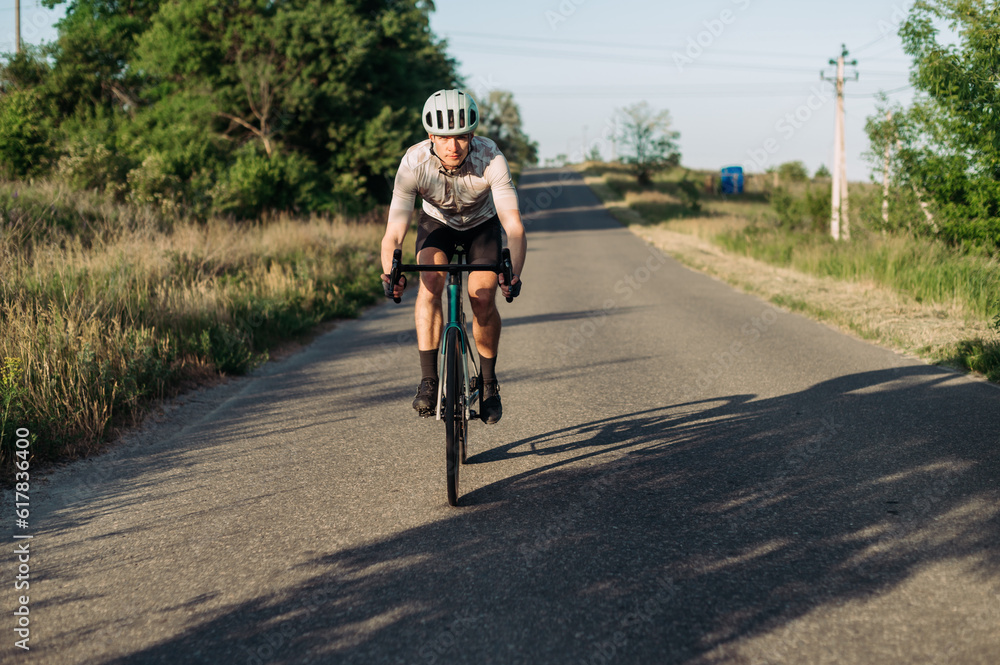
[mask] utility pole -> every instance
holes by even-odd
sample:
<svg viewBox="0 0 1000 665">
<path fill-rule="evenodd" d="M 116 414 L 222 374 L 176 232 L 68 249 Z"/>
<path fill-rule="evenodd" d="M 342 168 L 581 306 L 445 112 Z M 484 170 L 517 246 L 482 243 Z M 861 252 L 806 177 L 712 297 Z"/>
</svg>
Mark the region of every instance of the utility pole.
<svg viewBox="0 0 1000 665">
<path fill-rule="evenodd" d="M 21 42 L 20 19 L 20 0 L 15 0 L 15 49 L 17 54 L 21 54 Z"/>
<path fill-rule="evenodd" d="M 889 173 L 890 165 L 890 158 L 891 138 L 887 136 L 886 143 L 884 161 L 883 190 L 882 215 L 884 224 L 887 226 L 889 221 L 888 208 L 889 183 L 890 177 Z M 892 111 L 888 110 L 886 115 L 887 127 L 891 127 L 892 115 Z M 887 231 L 883 228 L 883 234 Z"/>
<path fill-rule="evenodd" d="M 848 193 L 844 139 L 844 95 L 845 65 L 856 66 L 858 60 L 844 61 L 849 52 L 842 43 L 842 53 L 835 59 L 830 59 L 829 64 L 837 67 L 836 79 L 829 79 L 821 73 L 821 80 L 835 80 L 836 84 L 837 104 L 835 121 L 834 166 L 832 174 L 831 220 L 831 236 L 837 240 L 850 240 L 850 233 L 848 207 Z M 854 71 L 854 80 L 858 80 L 858 72 Z"/>
</svg>

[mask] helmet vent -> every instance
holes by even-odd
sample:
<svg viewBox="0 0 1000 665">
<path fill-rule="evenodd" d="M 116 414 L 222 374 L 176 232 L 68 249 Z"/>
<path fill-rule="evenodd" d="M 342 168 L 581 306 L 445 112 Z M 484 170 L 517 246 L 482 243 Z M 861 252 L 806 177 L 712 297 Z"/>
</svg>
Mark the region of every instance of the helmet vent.
<svg viewBox="0 0 1000 665">
<path fill-rule="evenodd" d="M 467 126 L 466 122 L 465 113 L 465 109 L 459 109 L 459 127 L 461 128 Z"/>
<path fill-rule="evenodd" d="M 437 128 L 442 129 L 444 128 L 444 124 L 442 111 L 438 110 L 437 112 L 436 110 L 437 122 Z"/>
<path fill-rule="evenodd" d="M 450 130 L 455 129 L 455 114 L 453 109 L 448 109 L 448 129 Z"/>
</svg>

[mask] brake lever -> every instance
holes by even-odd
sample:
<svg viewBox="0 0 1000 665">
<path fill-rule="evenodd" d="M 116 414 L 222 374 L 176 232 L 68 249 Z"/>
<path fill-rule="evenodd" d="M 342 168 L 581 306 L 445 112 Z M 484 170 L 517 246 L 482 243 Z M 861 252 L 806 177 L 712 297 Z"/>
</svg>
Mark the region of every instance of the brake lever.
<svg viewBox="0 0 1000 665">
<path fill-rule="evenodd" d="M 401 298 L 394 296 L 395 288 L 399 280 L 401 269 L 401 262 L 402 254 L 400 249 L 396 249 L 393 253 L 392 267 L 389 277 L 389 284 L 386 293 L 386 297 L 391 297 L 396 304 L 401 303 Z"/>
<path fill-rule="evenodd" d="M 516 285 L 512 284 L 513 276 L 513 272 L 510 251 L 507 247 L 502 250 L 502 272 L 505 284 L 508 288 L 508 293 L 511 295 L 506 296 L 506 301 L 510 303 L 519 295 L 521 285 L 520 280 Z"/>
</svg>

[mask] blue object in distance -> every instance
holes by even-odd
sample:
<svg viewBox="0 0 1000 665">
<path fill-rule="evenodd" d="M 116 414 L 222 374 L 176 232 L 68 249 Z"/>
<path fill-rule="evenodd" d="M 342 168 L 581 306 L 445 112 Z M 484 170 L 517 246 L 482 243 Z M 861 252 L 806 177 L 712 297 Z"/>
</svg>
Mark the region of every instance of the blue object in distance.
<svg viewBox="0 0 1000 665">
<path fill-rule="evenodd" d="M 744 175 L 742 166 L 729 166 L 721 168 L 721 192 L 724 194 L 742 194 L 744 190 Z"/>
</svg>

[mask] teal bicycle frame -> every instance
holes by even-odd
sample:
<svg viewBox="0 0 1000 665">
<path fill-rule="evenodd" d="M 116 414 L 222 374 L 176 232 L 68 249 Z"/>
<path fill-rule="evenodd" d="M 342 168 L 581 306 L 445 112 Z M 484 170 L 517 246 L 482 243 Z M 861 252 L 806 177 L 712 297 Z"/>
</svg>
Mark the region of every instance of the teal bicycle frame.
<svg viewBox="0 0 1000 665">
<path fill-rule="evenodd" d="M 448 311 L 448 319 L 442 330 L 439 355 L 439 371 L 438 376 L 443 378 L 439 381 L 436 419 L 441 421 L 445 395 L 447 374 L 445 366 L 448 332 L 453 329 L 457 330 L 461 343 L 462 370 L 465 377 L 464 386 L 464 408 L 468 419 L 475 418 L 476 413 L 472 411 L 471 406 L 478 397 L 479 391 L 478 382 L 474 391 L 471 387 L 471 378 L 469 370 L 469 358 L 471 353 L 464 310 L 462 306 L 462 281 L 460 273 L 452 273 L 446 286 Z"/>
</svg>

